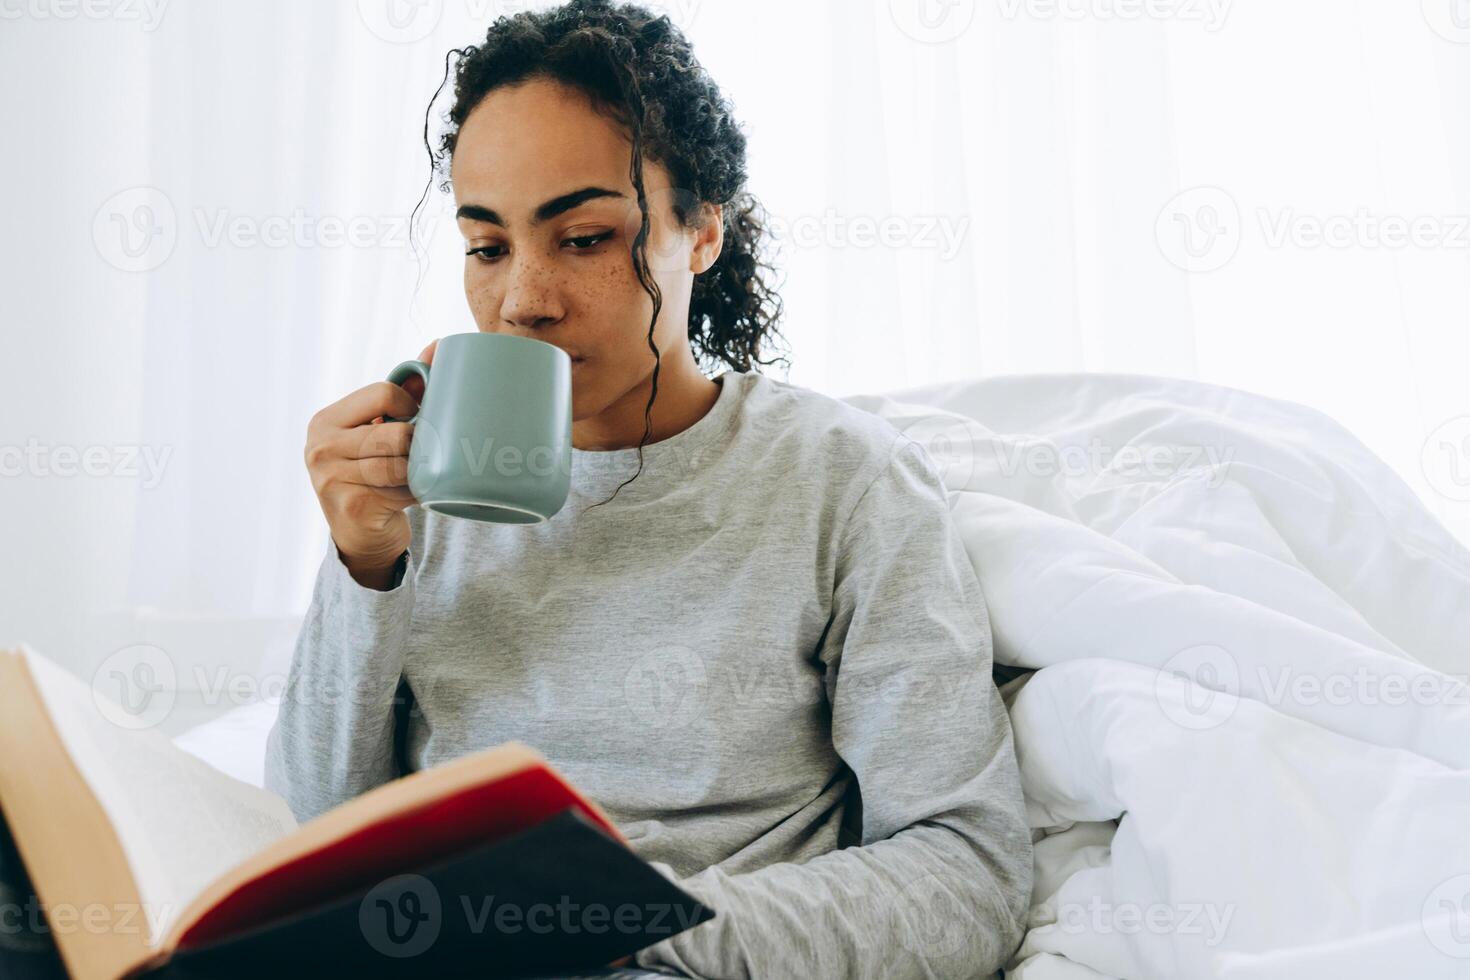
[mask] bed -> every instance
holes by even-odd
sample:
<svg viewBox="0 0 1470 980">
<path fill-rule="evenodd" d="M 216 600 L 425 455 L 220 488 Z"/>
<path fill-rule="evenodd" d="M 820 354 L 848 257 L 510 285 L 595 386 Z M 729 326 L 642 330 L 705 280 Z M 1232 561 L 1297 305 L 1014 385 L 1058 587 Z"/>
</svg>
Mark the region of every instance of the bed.
<svg viewBox="0 0 1470 980">
<path fill-rule="evenodd" d="M 1299 406 L 1200 383 L 1116 375 L 1047 375 L 944 384 L 845 399 L 884 417 L 926 447 L 945 481 L 955 522 L 984 589 L 1014 732 L 1038 863 L 1029 928 L 1006 973 L 1021 980 L 1403 976 L 1426 980 L 1470 976 L 1470 555 L 1389 468 L 1331 419 Z M 272 704 L 247 705 L 178 737 L 177 743 L 231 774 L 259 785 Z"/>
</svg>

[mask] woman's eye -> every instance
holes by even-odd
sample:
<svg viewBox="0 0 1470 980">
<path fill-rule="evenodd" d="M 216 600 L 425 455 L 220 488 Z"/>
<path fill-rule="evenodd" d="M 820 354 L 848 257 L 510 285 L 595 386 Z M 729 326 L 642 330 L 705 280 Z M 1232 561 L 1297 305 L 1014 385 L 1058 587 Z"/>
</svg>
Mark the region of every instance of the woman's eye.
<svg viewBox="0 0 1470 980">
<path fill-rule="evenodd" d="M 501 257 L 499 254 L 491 255 L 490 250 L 500 248 L 500 246 L 482 246 L 473 248 L 466 252 L 466 256 L 476 256 L 481 262 L 492 262 Z"/>
<path fill-rule="evenodd" d="M 574 250 L 582 250 L 590 248 L 603 241 L 610 239 L 614 233 L 613 231 L 607 231 L 602 233 L 565 239 L 563 244 L 575 244 Z"/>
<path fill-rule="evenodd" d="M 610 230 L 598 234 L 568 238 L 563 240 L 563 244 L 571 247 L 573 251 L 580 251 L 589 249 L 613 237 L 615 232 Z M 466 256 L 476 256 L 481 262 L 490 263 L 497 261 L 504 256 L 504 250 L 502 246 L 496 245 L 487 245 L 473 248 L 466 251 Z"/>
</svg>

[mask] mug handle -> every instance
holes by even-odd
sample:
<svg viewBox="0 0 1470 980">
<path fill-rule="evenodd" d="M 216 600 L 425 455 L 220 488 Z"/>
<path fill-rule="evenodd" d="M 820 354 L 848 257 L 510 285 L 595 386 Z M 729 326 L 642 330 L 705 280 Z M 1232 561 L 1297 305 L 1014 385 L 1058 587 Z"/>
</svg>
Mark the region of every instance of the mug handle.
<svg viewBox="0 0 1470 980">
<path fill-rule="evenodd" d="M 399 364 L 389 373 L 387 380 L 391 383 L 400 385 L 411 376 L 417 375 L 424 380 L 426 394 L 430 373 L 430 365 L 418 360 L 409 360 Z M 415 424 L 420 416 L 417 414 L 412 417 L 404 419 L 383 416 L 384 422 L 407 422 L 411 424 Z"/>
</svg>

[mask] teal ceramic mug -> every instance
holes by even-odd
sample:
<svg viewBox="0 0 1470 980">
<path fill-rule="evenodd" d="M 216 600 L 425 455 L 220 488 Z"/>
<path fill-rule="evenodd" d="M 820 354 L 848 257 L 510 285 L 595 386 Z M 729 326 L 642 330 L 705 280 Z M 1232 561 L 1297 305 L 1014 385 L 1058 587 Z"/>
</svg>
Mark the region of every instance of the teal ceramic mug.
<svg viewBox="0 0 1470 980">
<path fill-rule="evenodd" d="M 417 414 L 411 419 L 384 419 L 409 422 L 415 425 L 409 456 L 408 487 L 422 507 L 451 516 L 502 524 L 534 524 L 550 519 L 565 503 L 570 486 L 572 402 L 571 361 L 565 351 L 543 341 L 508 334 L 464 333 L 443 337 L 436 347 L 432 366 L 416 360 L 400 363 L 387 377 L 397 385 L 416 373 L 426 384 Z"/>
</svg>

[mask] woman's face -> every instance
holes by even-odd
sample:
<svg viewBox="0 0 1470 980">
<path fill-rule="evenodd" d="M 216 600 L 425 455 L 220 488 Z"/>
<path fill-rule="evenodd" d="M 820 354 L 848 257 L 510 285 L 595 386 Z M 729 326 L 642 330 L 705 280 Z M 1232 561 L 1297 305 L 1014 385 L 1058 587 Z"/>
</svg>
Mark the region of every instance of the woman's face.
<svg viewBox="0 0 1470 980">
<path fill-rule="evenodd" d="M 641 219 L 629 171 L 631 143 L 621 126 L 595 109 L 580 91 L 549 80 L 537 79 L 491 92 L 469 115 L 460 128 L 451 168 L 458 223 L 465 245 L 464 281 L 468 303 L 480 331 L 530 336 L 566 350 L 573 358 L 573 418 L 595 416 L 650 376 L 655 362 L 646 340 L 653 304 L 634 272 L 631 250 Z M 664 371 L 680 356 L 693 363 L 686 334 L 693 276 L 712 265 L 720 250 L 720 220 L 707 221 L 703 230 L 684 229 L 671 210 L 675 192 L 665 168 L 644 156 L 643 175 L 650 222 L 647 257 L 650 274 L 660 287 L 663 302 L 654 332 Z"/>
</svg>

